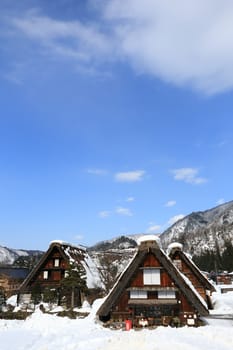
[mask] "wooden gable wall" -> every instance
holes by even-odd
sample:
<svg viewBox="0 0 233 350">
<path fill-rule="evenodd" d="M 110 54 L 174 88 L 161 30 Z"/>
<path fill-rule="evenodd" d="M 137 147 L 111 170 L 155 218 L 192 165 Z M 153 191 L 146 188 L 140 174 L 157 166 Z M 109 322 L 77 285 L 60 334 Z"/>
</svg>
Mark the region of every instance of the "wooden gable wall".
<svg viewBox="0 0 233 350">
<path fill-rule="evenodd" d="M 28 284 L 28 288 L 32 288 L 35 284 L 39 284 L 42 288 L 46 287 L 55 286 L 59 285 L 60 281 L 64 278 L 65 272 L 67 270 L 68 266 L 68 262 L 61 253 L 59 249 L 55 246 L 54 246 L 50 253 L 49 253 L 41 264 L 40 266 L 31 279 Z"/>
</svg>

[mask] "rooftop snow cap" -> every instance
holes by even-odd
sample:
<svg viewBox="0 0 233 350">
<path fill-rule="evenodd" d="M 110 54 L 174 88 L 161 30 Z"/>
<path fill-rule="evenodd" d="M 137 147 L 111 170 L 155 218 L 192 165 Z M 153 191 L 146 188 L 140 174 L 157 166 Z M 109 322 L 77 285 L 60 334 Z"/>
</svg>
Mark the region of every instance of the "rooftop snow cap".
<svg viewBox="0 0 233 350">
<path fill-rule="evenodd" d="M 172 251 L 178 251 L 176 250 L 182 251 L 183 249 L 183 245 L 181 243 L 177 242 L 172 242 L 174 243 L 170 243 L 168 246 L 167 251 L 167 253 L 169 256 Z"/>
<path fill-rule="evenodd" d="M 161 248 L 161 244 L 160 239 L 157 235 L 146 235 L 146 234 L 138 238 L 137 243 L 139 247 L 140 250 L 142 250 L 150 248 L 160 249 Z"/>
</svg>

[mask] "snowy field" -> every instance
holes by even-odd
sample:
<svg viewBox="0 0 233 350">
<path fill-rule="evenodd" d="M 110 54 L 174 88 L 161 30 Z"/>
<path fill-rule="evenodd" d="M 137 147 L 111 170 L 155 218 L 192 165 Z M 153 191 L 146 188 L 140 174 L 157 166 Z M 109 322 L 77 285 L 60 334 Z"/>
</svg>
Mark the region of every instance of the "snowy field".
<svg viewBox="0 0 233 350">
<path fill-rule="evenodd" d="M 184 328 L 159 327 L 154 330 L 143 329 L 126 331 L 122 330 L 111 330 L 105 328 L 95 320 L 96 304 L 87 318 L 74 320 L 41 313 L 39 309 L 30 317 L 24 321 L 16 321 L 0 320 L 0 350 L 11 350 L 15 349 L 20 350 L 133 350 L 137 349 L 144 350 L 198 350 L 202 349 L 209 350 L 233 350 L 233 320 L 225 320 L 211 319 L 206 326 L 197 328 L 182 327 Z M 214 293 L 214 300 L 216 308 L 210 313 L 217 314 L 224 314 L 233 315 L 233 291 L 225 294 Z"/>
</svg>

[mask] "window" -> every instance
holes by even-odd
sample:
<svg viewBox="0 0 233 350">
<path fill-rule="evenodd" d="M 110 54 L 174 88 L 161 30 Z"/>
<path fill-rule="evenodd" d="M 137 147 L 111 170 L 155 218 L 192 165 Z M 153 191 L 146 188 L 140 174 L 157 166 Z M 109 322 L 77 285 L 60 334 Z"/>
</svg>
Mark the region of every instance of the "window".
<svg viewBox="0 0 233 350">
<path fill-rule="evenodd" d="M 43 273 L 43 277 L 44 279 L 48 279 L 48 271 L 44 271 Z"/>
<path fill-rule="evenodd" d="M 158 291 L 158 298 L 161 299 L 174 299 L 176 298 L 175 291 L 169 291 L 166 290 L 162 291 Z"/>
<path fill-rule="evenodd" d="M 143 279 L 144 285 L 160 285 L 160 269 L 150 268 L 148 268 L 143 270 Z"/>
<path fill-rule="evenodd" d="M 130 293 L 130 299 L 147 299 L 147 291 L 139 290 L 131 290 Z"/>
<path fill-rule="evenodd" d="M 54 267 L 59 267 L 60 263 L 60 261 L 57 257 L 54 261 Z"/>
</svg>

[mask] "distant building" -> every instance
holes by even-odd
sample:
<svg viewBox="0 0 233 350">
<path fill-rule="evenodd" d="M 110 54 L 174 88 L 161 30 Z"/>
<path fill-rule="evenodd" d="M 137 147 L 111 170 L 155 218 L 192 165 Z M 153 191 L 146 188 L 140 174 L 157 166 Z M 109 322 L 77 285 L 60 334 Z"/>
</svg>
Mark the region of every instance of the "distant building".
<svg viewBox="0 0 233 350">
<path fill-rule="evenodd" d="M 29 273 L 29 269 L 25 268 L 14 267 L 8 266 L 4 266 L 6 267 L 0 267 L 0 288 L 2 288 L 7 298 L 11 296 L 12 295 L 17 294 L 20 286 Z"/>
</svg>

